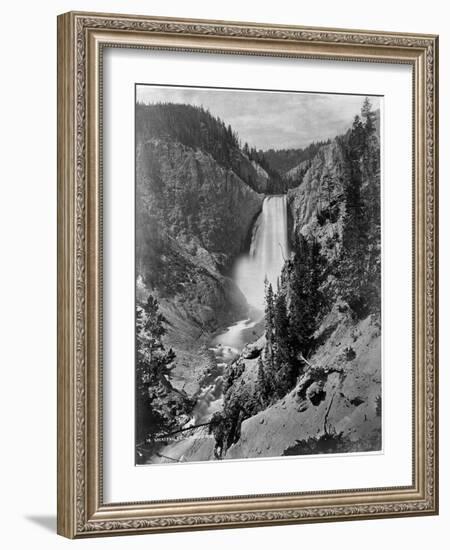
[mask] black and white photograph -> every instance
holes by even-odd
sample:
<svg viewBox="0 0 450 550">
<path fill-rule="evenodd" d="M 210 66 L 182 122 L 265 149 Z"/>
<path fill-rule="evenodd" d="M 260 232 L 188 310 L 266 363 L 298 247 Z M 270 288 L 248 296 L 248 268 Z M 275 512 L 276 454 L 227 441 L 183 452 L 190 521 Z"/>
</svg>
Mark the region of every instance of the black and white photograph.
<svg viewBox="0 0 450 550">
<path fill-rule="evenodd" d="M 135 86 L 135 465 L 334 454 L 363 453 L 382 451 L 381 142 L 382 97 L 318 92 L 183 87 L 142 83 Z"/>
</svg>

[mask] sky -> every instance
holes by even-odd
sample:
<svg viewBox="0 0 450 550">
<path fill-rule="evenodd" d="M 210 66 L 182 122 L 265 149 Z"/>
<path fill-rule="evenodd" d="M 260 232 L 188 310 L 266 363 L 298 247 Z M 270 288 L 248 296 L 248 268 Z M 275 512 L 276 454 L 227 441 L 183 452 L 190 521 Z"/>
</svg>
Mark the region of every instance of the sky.
<svg viewBox="0 0 450 550">
<path fill-rule="evenodd" d="M 162 102 L 184 103 L 204 107 L 213 115 L 220 118 L 236 132 L 243 143 L 247 142 L 249 146 L 264 150 L 290 148 L 302 148 L 314 141 L 322 141 L 343 133 L 349 128 L 355 115 L 359 113 L 365 96 L 337 94 L 255 91 L 173 87 L 146 85 L 137 85 L 136 90 L 137 101 L 148 104 Z M 374 109 L 380 108 L 380 98 L 371 96 L 370 99 Z"/>
</svg>

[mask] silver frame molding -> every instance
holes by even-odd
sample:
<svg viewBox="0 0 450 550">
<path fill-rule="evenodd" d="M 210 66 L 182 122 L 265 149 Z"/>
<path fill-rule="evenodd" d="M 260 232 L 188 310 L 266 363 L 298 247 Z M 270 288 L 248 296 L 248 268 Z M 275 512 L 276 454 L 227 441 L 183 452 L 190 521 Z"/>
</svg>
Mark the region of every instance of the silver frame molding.
<svg viewBox="0 0 450 550">
<path fill-rule="evenodd" d="M 437 514 L 438 510 L 438 242 L 438 180 L 437 165 L 438 143 L 438 36 L 261 24 L 69 12 L 58 17 L 58 533 L 71 538 L 94 536 L 221 528 Z M 104 504 L 102 493 L 102 183 L 101 122 L 102 51 L 104 46 L 240 54 L 410 64 L 413 69 L 414 160 L 412 190 L 413 210 L 414 320 L 412 349 L 414 369 L 413 378 L 413 485 L 406 487 L 243 496 L 156 502 L 124 503 Z"/>
</svg>

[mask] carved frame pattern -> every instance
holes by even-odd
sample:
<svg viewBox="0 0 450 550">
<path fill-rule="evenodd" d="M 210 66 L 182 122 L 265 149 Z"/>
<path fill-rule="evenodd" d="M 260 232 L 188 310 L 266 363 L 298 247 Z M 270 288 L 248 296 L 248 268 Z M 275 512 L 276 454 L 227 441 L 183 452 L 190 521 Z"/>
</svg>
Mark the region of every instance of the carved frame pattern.
<svg viewBox="0 0 450 550">
<path fill-rule="evenodd" d="M 438 507 L 437 465 L 437 99 L 437 36 L 261 25 L 100 14 L 69 13 L 58 17 L 59 116 L 58 193 L 58 325 L 58 532 L 68 537 L 207 528 L 232 527 L 428 514 L 436 514 Z M 101 274 L 98 226 L 93 228 L 93 214 L 99 206 L 98 183 L 92 184 L 100 169 L 93 175 L 89 166 L 92 145 L 88 125 L 93 125 L 88 97 L 92 93 L 89 72 L 99 50 L 92 46 L 102 42 L 114 45 L 114 36 L 120 37 L 119 46 L 141 47 L 251 54 L 363 60 L 370 62 L 412 63 L 415 71 L 416 212 L 413 222 L 416 235 L 415 260 L 418 270 L 415 314 L 421 324 L 421 334 L 414 339 L 419 382 L 417 407 L 423 407 L 417 426 L 418 459 L 423 458 L 422 468 L 415 467 L 415 486 L 410 488 L 387 488 L 383 490 L 337 491 L 297 495 L 263 495 L 230 499 L 203 499 L 199 502 L 149 503 L 103 505 L 101 495 L 101 431 L 99 427 L 99 372 L 94 388 L 89 386 L 92 355 L 87 350 L 97 335 L 94 351 L 98 356 L 100 311 L 89 302 L 101 295 Z M 150 45 L 143 40 L 153 35 L 164 38 L 163 42 Z M 171 37 L 185 38 L 186 46 L 170 45 Z M 90 416 L 95 416 L 93 407 L 97 407 L 94 428 Z M 206 38 L 220 39 L 217 45 Z"/>
</svg>

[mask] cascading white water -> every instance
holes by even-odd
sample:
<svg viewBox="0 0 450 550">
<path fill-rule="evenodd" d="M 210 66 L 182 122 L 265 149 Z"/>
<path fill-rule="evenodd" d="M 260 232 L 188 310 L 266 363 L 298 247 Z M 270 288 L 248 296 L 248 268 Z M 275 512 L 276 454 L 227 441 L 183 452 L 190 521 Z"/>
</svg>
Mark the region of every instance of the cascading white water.
<svg viewBox="0 0 450 550">
<path fill-rule="evenodd" d="M 264 199 L 262 211 L 254 226 L 249 254 L 240 258 L 236 264 L 233 278 L 250 305 L 261 311 L 264 311 L 264 282 L 266 278 L 276 290 L 277 280 L 280 276 L 283 265 L 288 253 L 287 207 L 286 195 L 271 195 Z"/>
<path fill-rule="evenodd" d="M 264 309 L 264 282 L 266 278 L 275 288 L 285 260 L 288 254 L 287 215 L 286 195 L 272 195 L 264 199 L 262 211 L 254 225 L 249 253 L 243 256 L 237 261 L 234 272 L 234 280 L 244 295 L 248 303 L 254 309 L 249 312 L 249 317 L 241 320 L 228 327 L 214 338 L 210 350 L 214 352 L 218 368 L 222 370 L 238 356 L 246 343 L 255 339 L 255 333 L 251 333 L 262 317 Z M 207 422 L 213 414 L 223 406 L 223 374 L 220 375 L 198 395 L 191 422 L 193 426 Z"/>
</svg>

